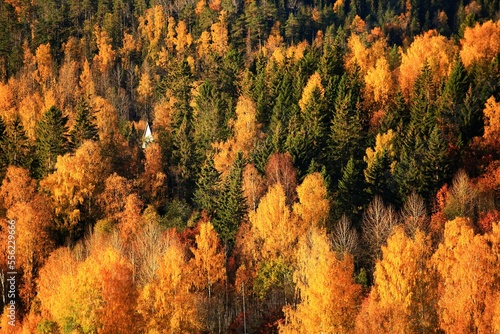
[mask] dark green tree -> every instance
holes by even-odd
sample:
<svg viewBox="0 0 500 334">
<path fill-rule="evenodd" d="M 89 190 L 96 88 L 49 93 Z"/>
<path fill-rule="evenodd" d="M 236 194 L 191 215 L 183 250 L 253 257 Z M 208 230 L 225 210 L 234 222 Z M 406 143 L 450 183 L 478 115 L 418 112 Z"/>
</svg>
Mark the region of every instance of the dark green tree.
<svg viewBox="0 0 500 334">
<path fill-rule="evenodd" d="M 336 219 L 345 214 L 348 217 L 353 221 L 357 221 L 357 218 L 360 218 L 361 213 L 366 201 L 365 194 L 360 190 L 365 188 L 365 184 L 362 170 L 356 163 L 352 156 L 348 161 L 346 165 L 342 170 L 342 176 L 338 182 L 336 194 L 334 203 Z"/>
<path fill-rule="evenodd" d="M 220 190 L 221 174 L 216 170 L 214 165 L 213 156 L 207 156 L 201 168 L 196 185 L 196 189 L 194 193 L 194 201 L 200 209 L 204 210 L 211 217 L 216 212 L 217 204 L 217 199 L 219 198 Z"/>
<path fill-rule="evenodd" d="M 39 178 L 43 178 L 53 171 L 59 155 L 64 155 L 68 150 L 67 125 L 68 118 L 62 114 L 61 110 L 53 106 L 48 110 L 47 110 L 42 118 L 38 123 L 36 129 L 36 137 L 35 147 L 37 166 L 36 176 Z"/>
<path fill-rule="evenodd" d="M 96 123 L 96 118 L 93 114 L 87 100 L 81 99 L 76 108 L 77 112 L 76 117 L 75 124 L 70 132 L 70 145 L 72 150 L 75 150 L 82 145 L 84 141 L 89 140 L 98 140 L 98 131 Z"/>
<path fill-rule="evenodd" d="M 213 221 L 214 227 L 226 246 L 228 251 L 234 244 L 235 237 L 240 224 L 244 221 L 247 214 L 247 206 L 242 187 L 242 183 L 243 179 L 242 174 L 245 163 L 242 155 L 240 151 L 233 164 L 230 173 L 222 182 L 221 187 L 221 192 L 217 203 L 217 207 Z"/>
<path fill-rule="evenodd" d="M 331 175 L 341 175 L 341 168 L 346 165 L 351 156 L 357 161 L 361 160 L 364 153 L 366 134 L 364 122 L 360 108 L 360 98 L 361 94 L 358 86 L 353 80 L 349 78 L 348 74 L 344 74 L 338 86 L 338 94 L 334 106 L 334 112 L 329 133 L 327 154 L 326 159 Z"/>
<path fill-rule="evenodd" d="M 30 142 L 25 132 L 24 127 L 20 118 L 18 114 L 16 114 L 11 124 L 6 128 L 4 145 L 6 161 L 7 161 L 8 165 L 12 165 L 27 168 L 29 167 L 32 161 L 31 154 L 31 147 Z"/>
</svg>

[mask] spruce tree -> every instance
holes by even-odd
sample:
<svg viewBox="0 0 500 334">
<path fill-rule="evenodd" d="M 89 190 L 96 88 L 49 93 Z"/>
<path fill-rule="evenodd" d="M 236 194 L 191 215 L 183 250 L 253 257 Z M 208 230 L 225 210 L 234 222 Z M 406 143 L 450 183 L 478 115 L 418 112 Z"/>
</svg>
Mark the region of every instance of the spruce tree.
<svg viewBox="0 0 500 334">
<path fill-rule="evenodd" d="M 13 121 L 7 128 L 5 134 L 5 139 L 4 143 L 5 155 L 8 165 L 12 165 L 26 168 L 30 166 L 32 159 L 30 158 L 30 154 L 31 148 L 30 143 L 21 120 L 18 114 L 16 114 Z"/>
<path fill-rule="evenodd" d="M 361 170 L 363 169 L 358 167 L 353 157 L 351 157 L 348 161 L 346 165 L 342 170 L 342 176 L 339 181 L 335 198 L 335 204 L 336 218 L 340 218 L 343 214 L 355 221 L 360 215 L 365 202 L 365 197 L 361 189 L 364 189 L 365 185 L 364 179 Z"/>
<path fill-rule="evenodd" d="M 352 82 L 346 73 L 340 81 L 338 88 L 338 94 L 334 106 L 334 113 L 330 128 L 330 132 L 328 140 L 328 146 L 326 158 L 331 175 L 341 175 L 341 168 L 347 164 L 349 158 L 352 157 L 356 160 L 361 160 L 364 153 L 365 142 L 365 128 L 361 113 L 359 109 L 360 95 L 357 85 Z"/>
<path fill-rule="evenodd" d="M 70 141 L 71 149 L 75 150 L 82 145 L 84 141 L 89 140 L 98 140 L 98 130 L 96 124 L 96 118 L 93 114 L 89 105 L 88 102 L 83 99 L 77 104 L 77 111 L 75 124 L 70 133 Z"/>
<path fill-rule="evenodd" d="M 68 120 L 59 109 L 54 106 L 47 110 L 41 120 L 38 122 L 36 130 L 36 137 L 37 135 L 35 146 L 37 165 L 36 175 L 41 179 L 53 171 L 56 163 L 58 155 L 64 155 L 68 149 L 67 127 L 66 126 Z"/>
<path fill-rule="evenodd" d="M 213 158 L 212 156 L 207 156 L 201 168 L 198 179 L 196 183 L 196 189 L 194 193 L 194 201 L 200 209 L 204 209 L 209 216 L 213 216 L 216 210 L 217 200 L 219 198 L 220 190 L 219 188 L 220 184 L 220 178 L 221 174 L 215 169 Z"/>
<path fill-rule="evenodd" d="M 235 237 L 238 230 L 239 226 L 244 220 L 247 214 L 247 206 L 242 187 L 244 162 L 243 156 L 240 151 L 233 164 L 229 174 L 222 183 L 220 196 L 219 196 L 213 224 L 220 237 L 224 242 L 228 250 L 234 245 Z"/>
</svg>

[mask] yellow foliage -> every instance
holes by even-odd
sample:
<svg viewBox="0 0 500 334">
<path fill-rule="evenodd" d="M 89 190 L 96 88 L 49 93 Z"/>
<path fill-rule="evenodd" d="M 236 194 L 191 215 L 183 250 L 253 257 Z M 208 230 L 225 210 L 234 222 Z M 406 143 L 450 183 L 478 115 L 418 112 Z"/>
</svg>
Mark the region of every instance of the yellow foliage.
<svg viewBox="0 0 500 334">
<path fill-rule="evenodd" d="M 453 56 L 455 52 L 455 48 L 452 42 L 445 37 L 440 35 L 434 30 L 430 30 L 421 35 L 417 36 L 406 52 L 402 54 L 401 65 L 399 69 L 399 82 L 403 92 L 407 97 L 412 92 L 413 86 L 416 79 L 421 72 L 422 67 L 426 61 L 429 65 L 432 72 L 434 82 L 438 83 L 449 74 L 450 69 L 453 62 Z"/>
<path fill-rule="evenodd" d="M 226 15 L 225 11 L 221 11 L 219 18 L 219 22 L 214 23 L 211 27 L 212 47 L 213 52 L 221 56 L 225 55 L 228 49 L 228 32 L 227 28 Z"/>
<path fill-rule="evenodd" d="M 209 32 L 207 31 L 203 31 L 200 37 L 197 41 L 198 46 L 197 47 L 197 53 L 200 58 L 204 58 L 208 56 L 210 54 L 211 42 L 211 36 Z"/>
<path fill-rule="evenodd" d="M 43 103 L 42 98 L 38 92 L 34 92 L 33 94 L 30 94 L 20 101 L 19 102 L 19 107 L 18 111 L 27 135 L 30 139 L 34 140 L 36 136 L 35 132 L 38 121 L 43 117 L 43 110 L 48 110 L 43 108 Z"/>
<path fill-rule="evenodd" d="M 293 251 L 293 246 L 298 237 L 296 220 L 292 215 L 290 209 L 286 204 L 286 197 L 282 185 L 278 183 L 270 187 L 266 195 L 262 198 L 256 211 L 252 211 L 249 216 L 252 233 L 257 243 L 256 249 L 260 252 L 260 257 L 265 260 L 271 260 L 279 257 L 283 257 L 287 263 L 291 263 Z"/>
<path fill-rule="evenodd" d="M 174 17 L 170 16 L 171 17 L 168 17 L 167 31 L 166 42 L 167 50 L 171 52 L 173 52 L 174 48 L 176 44 L 176 22 Z"/>
<path fill-rule="evenodd" d="M 187 269 L 186 257 L 185 252 L 178 240 L 173 238 L 170 242 L 169 246 L 164 254 L 157 273 L 157 278 L 151 283 L 145 286 L 139 298 L 138 305 L 138 312 L 142 315 L 146 322 L 146 328 L 151 331 L 174 333 L 180 333 L 195 332 L 200 329 L 196 307 L 198 300 L 197 295 L 189 292 L 190 286 L 188 278 L 191 273 Z"/>
<path fill-rule="evenodd" d="M 90 97 L 94 95 L 95 95 L 95 82 L 94 84 L 92 73 L 89 62 L 85 59 L 82 72 L 80 76 L 80 80 L 79 84 L 85 95 Z"/>
<path fill-rule="evenodd" d="M 390 95 L 394 88 L 393 87 L 392 76 L 389 65 L 385 57 L 380 57 L 382 58 L 377 59 L 376 64 L 374 68 L 370 68 L 365 76 L 366 89 L 367 93 L 373 101 L 380 103 L 383 105 L 387 104 Z"/>
<path fill-rule="evenodd" d="M 346 254 L 342 260 L 337 259 L 335 254 L 330 248 L 328 239 L 324 230 L 313 228 L 299 242 L 297 254 L 297 268 L 294 274 L 294 281 L 299 292 L 301 301 L 295 308 L 291 306 L 285 306 L 284 311 L 286 318 L 286 322 L 280 326 L 280 333 L 348 333 L 353 332 L 356 315 L 361 296 L 361 287 L 353 281 L 354 263 L 352 257 Z"/>
<path fill-rule="evenodd" d="M 309 78 L 307 83 L 303 90 L 302 96 L 299 102 L 299 105 L 302 111 L 304 111 L 309 103 L 310 103 L 312 98 L 314 97 L 313 95 L 314 91 L 318 91 L 321 97 L 324 97 L 324 88 L 321 82 L 321 78 L 320 73 L 316 72 Z"/>
<path fill-rule="evenodd" d="M 238 152 L 242 152 L 246 156 L 251 152 L 256 142 L 260 137 L 260 124 L 257 123 L 256 116 L 256 108 L 255 104 L 251 99 L 244 96 L 240 96 L 236 106 L 236 121 L 230 121 L 230 125 L 233 130 L 234 136 L 225 142 L 215 143 L 213 146 L 216 151 L 214 159 L 215 168 L 225 176 L 228 172 Z"/>
<path fill-rule="evenodd" d="M 155 60 L 161 45 L 160 45 L 162 38 L 164 34 L 164 30 L 166 25 L 166 20 L 164 15 L 162 5 L 157 5 L 153 7 L 146 10 L 143 15 L 139 17 L 139 22 L 138 29 L 143 39 L 147 42 L 148 46 L 148 54 L 151 58 L 151 59 Z M 130 43 L 127 43 L 129 48 L 131 47 Z M 124 47 L 125 49 L 125 42 Z"/>
<path fill-rule="evenodd" d="M 181 19 L 178 23 L 176 30 L 176 34 L 177 36 L 175 40 L 176 50 L 179 54 L 184 54 L 185 50 L 190 47 L 191 43 L 192 45 L 193 39 L 191 33 L 188 33 L 186 23 L 182 20 Z"/>
<path fill-rule="evenodd" d="M 489 298 L 496 297 L 497 290 L 495 286 L 499 279 L 498 275 L 500 268 L 498 264 L 498 226 L 494 227 L 492 234 L 483 236 L 475 234 L 470 222 L 462 217 L 446 223 L 443 240 L 433 257 L 433 263 L 439 273 L 442 287 L 439 302 L 439 325 L 445 331 L 451 333 L 466 333 L 475 332 L 488 333 L 492 332 L 491 325 L 492 312 L 485 312 L 490 303 L 495 302 Z"/>
<path fill-rule="evenodd" d="M 116 55 L 116 51 L 112 47 L 112 41 L 105 30 L 101 30 L 97 25 L 94 30 L 94 33 L 96 37 L 96 41 L 99 52 L 94 58 L 94 63 L 95 61 L 100 72 L 105 72 L 109 70 L 113 65 L 115 61 Z"/>
<path fill-rule="evenodd" d="M 53 63 L 52 59 L 50 43 L 46 43 L 39 46 L 35 53 L 35 60 L 37 67 L 37 69 L 35 73 L 35 77 L 38 82 L 45 88 L 48 83 L 53 77 Z"/>
<path fill-rule="evenodd" d="M 500 53 L 500 21 L 494 22 L 490 20 L 481 24 L 478 22 L 473 28 L 469 27 L 465 28 L 464 37 L 461 41 L 462 47 L 460 54 L 462 61 L 466 67 L 470 66 L 474 62 L 479 62 L 491 60 Z"/>
<path fill-rule="evenodd" d="M 315 227 L 324 226 L 329 212 L 329 203 L 327 193 L 326 185 L 322 175 L 316 172 L 306 176 L 302 184 L 297 187 L 297 191 L 299 202 L 294 204 L 293 209 L 294 213 L 302 219 L 302 233 L 306 231 L 311 226 Z"/>
<path fill-rule="evenodd" d="M 200 231 L 198 235 L 196 235 L 196 248 L 191 248 L 194 258 L 190 261 L 190 265 L 192 268 L 192 273 L 195 277 L 194 284 L 197 289 L 202 290 L 206 289 L 210 298 L 212 286 L 216 285 L 225 281 L 226 277 L 226 270 L 224 265 L 225 261 L 225 254 L 220 249 L 220 243 L 217 233 L 210 222 L 204 222 L 200 224 Z"/>
<path fill-rule="evenodd" d="M 118 116 L 115 108 L 108 100 L 103 98 L 99 96 L 92 98 L 90 103 L 93 110 L 94 110 L 97 121 L 96 122 L 99 132 L 99 139 L 104 142 L 108 142 L 112 140 L 115 132 L 118 127 Z"/>
<path fill-rule="evenodd" d="M 55 206 L 56 214 L 68 215 L 68 219 L 64 222 L 70 226 L 77 224 L 80 217 L 80 205 L 91 199 L 98 184 L 106 174 L 108 166 L 101 156 L 99 145 L 92 141 L 87 141 L 72 155 L 59 156 L 56 165 L 56 171 L 40 182 L 41 187 L 50 191 Z"/>
<path fill-rule="evenodd" d="M 500 104 L 496 101 L 494 96 L 491 96 L 486 102 L 484 112 L 484 137 L 488 142 L 492 143 L 497 142 L 500 138 Z"/>
<path fill-rule="evenodd" d="M 375 149 L 369 148 L 366 149 L 366 154 L 364 160 L 367 164 L 367 169 L 370 169 L 373 163 L 380 154 L 383 154 L 384 151 L 388 153 L 390 158 L 392 158 L 395 156 L 395 152 L 393 146 L 395 135 L 391 128 L 385 134 L 378 133 L 376 137 Z"/>
</svg>

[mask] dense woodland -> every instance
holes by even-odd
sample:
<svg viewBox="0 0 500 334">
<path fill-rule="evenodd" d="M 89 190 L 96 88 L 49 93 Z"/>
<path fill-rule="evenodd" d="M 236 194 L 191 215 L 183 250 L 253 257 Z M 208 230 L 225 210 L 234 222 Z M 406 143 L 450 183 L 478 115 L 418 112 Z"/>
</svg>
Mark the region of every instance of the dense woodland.
<svg viewBox="0 0 500 334">
<path fill-rule="evenodd" d="M 1 319 L 2 330 L 11 333 L 490 333 L 500 331 L 500 151 L 500 4 L 498 0 L 461 1 L 413 0 L 53 0 L 1 0 L 0 5 L 0 246 L 7 249 L 8 218 L 16 221 L 17 326 L 8 325 L 7 309 Z M 4 293 L 0 303 L 6 304 L 7 252 L 0 253 L 0 277 Z M 154 140 L 144 146 L 143 133 L 149 122 Z"/>
</svg>

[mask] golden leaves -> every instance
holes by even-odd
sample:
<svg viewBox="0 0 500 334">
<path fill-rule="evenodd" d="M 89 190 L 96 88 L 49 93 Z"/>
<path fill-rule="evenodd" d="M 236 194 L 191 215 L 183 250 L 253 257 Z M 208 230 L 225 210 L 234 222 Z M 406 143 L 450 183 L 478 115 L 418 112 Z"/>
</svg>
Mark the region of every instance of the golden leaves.
<svg viewBox="0 0 500 334">
<path fill-rule="evenodd" d="M 500 51 L 500 21 L 494 22 L 490 20 L 483 23 L 484 24 L 477 23 L 473 28 L 467 27 L 464 32 L 464 37 L 461 41 L 462 47 L 460 54 L 462 61 L 466 67 L 468 67 L 475 62 L 482 62 L 492 60 Z"/>
</svg>

